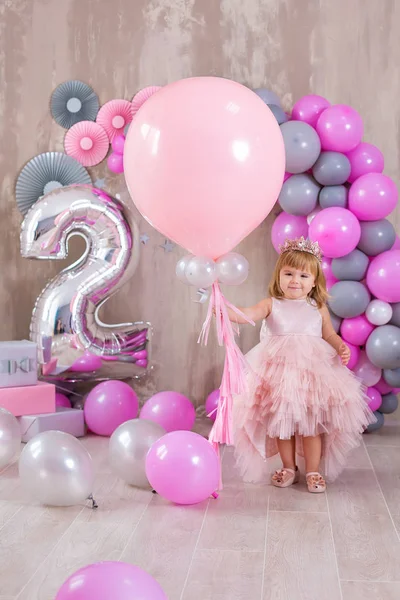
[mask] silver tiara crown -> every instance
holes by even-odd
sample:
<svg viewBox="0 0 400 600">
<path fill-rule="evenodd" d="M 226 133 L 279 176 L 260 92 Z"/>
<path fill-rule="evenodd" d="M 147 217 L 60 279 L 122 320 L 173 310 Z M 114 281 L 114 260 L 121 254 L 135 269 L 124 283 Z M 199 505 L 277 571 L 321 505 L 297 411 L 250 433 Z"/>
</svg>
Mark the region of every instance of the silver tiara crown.
<svg viewBox="0 0 400 600">
<path fill-rule="evenodd" d="M 307 252 L 315 256 L 320 263 L 322 260 L 322 253 L 318 242 L 313 242 L 309 239 L 305 239 L 302 235 L 302 237 L 296 239 L 290 240 L 286 240 L 284 244 L 279 246 L 280 254 L 290 251 L 296 251 Z"/>
</svg>

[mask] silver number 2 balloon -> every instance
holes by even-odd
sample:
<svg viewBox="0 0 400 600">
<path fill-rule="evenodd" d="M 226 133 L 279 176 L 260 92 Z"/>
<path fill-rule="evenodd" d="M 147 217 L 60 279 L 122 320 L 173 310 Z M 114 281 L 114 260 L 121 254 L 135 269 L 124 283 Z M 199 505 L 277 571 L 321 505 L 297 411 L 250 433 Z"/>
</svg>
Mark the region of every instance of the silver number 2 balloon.
<svg viewBox="0 0 400 600">
<path fill-rule="evenodd" d="M 131 278 L 137 267 L 139 256 L 139 238 L 137 226 L 130 212 L 117 201 L 101 190 L 85 186 L 71 186 L 55 190 L 38 200 L 28 213 L 22 225 L 21 236 L 21 255 L 27 258 L 47 260 L 61 260 L 68 256 L 68 242 L 71 236 L 80 235 L 86 242 L 86 251 L 75 263 L 64 269 L 50 281 L 37 299 L 31 322 L 31 339 L 38 344 L 39 361 L 42 365 L 43 375 L 48 380 L 76 381 L 139 377 L 147 371 L 150 358 L 151 327 L 149 323 L 139 322 L 108 325 L 101 321 L 98 313 L 107 300 Z"/>
</svg>

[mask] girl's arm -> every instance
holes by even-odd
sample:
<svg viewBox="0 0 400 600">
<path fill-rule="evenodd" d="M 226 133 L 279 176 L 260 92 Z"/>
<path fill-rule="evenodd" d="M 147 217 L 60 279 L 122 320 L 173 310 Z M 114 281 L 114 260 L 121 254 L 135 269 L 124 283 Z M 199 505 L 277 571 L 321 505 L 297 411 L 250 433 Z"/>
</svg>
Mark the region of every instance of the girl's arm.
<svg viewBox="0 0 400 600">
<path fill-rule="evenodd" d="M 238 309 L 252 321 L 258 321 L 268 317 L 271 312 L 272 308 L 272 302 L 270 298 L 266 298 L 257 304 L 251 307 L 238 307 Z M 232 310 L 233 309 L 228 308 L 229 319 L 233 322 L 240 324 L 244 324 L 249 323 Z"/>
<path fill-rule="evenodd" d="M 341 358 L 344 365 L 347 365 L 350 359 L 350 351 L 347 345 L 343 341 L 340 336 L 336 333 L 332 325 L 330 315 L 327 307 L 325 306 L 320 309 L 320 311 L 322 318 L 322 335 L 323 339 L 331 345 L 336 351 Z"/>
</svg>

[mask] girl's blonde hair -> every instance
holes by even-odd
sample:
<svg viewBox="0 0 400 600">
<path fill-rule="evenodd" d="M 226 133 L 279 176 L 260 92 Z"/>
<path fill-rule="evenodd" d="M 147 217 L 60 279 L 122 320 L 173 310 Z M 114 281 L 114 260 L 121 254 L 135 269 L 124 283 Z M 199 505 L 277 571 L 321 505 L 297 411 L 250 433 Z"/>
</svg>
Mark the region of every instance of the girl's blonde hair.
<svg viewBox="0 0 400 600">
<path fill-rule="evenodd" d="M 322 307 L 326 304 L 328 297 L 328 293 L 326 287 L 326 280 L 319 261 L 314 255 L 308 252 L 296 250 L 292 250 L 281 253 L 275 266 L 274 272 L 269 287 L 269 293 L 271 297 L 279 299 L 285 297 L 280 286 L 280 271 L 286 267 L 304 272 L 311 273 L 315 279 L 314 286 L 308 296 L 308 300 L 314 300 L 318 308 Z"/>
</svg>

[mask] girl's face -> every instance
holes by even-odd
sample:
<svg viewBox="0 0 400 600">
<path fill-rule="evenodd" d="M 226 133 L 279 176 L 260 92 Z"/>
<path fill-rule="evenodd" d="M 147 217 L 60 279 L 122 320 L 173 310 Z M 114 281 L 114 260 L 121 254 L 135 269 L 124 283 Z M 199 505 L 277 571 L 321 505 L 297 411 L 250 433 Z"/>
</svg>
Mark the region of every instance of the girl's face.
<svg viewBox="0 0 400 600">
<path fill-rule="evenodd" d="M 290 299 L 305 299 L 315 285 L 315 277 L 308 271 L 303 271 L 286 266 L 281 269 L 280 274 L 280 279 L 279 283 L 285 298 Z"/>
</svg>

